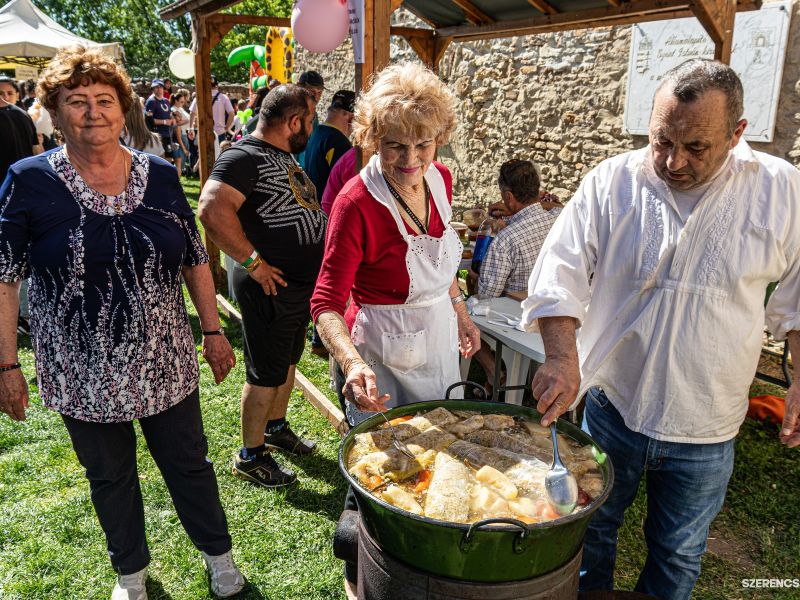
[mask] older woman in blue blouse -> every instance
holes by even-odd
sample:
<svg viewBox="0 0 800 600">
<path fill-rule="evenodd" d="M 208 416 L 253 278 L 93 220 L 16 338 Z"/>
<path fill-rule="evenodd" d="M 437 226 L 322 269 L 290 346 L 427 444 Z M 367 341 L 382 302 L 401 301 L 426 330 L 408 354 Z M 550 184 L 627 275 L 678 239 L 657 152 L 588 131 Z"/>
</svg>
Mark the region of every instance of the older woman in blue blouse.
<svg viewBox="0 0 800 600">
<path fill-rule="evenodd" d="M 220 327 L 208 259 L 174 168 L 162 159 L 123 147 L 119 142 L 125 114 L 134 99 L 127 74 L 99 51 L 76 47 L 61 51 L 39 79 L 38 97 L 63 132 L 65 146 L 12 165 L 0 191 L 0 410 L 16 420 L 23 420 L 28 402 L 27 386 L 17 360 L 15 327 L 20 279 L 30 275 L 30 313 L 39 392 L 46 406 L 60 413 L 90 484 L 92 502 L 104 532 L 111 561 L 119 576 L 112 599 L 147 598 L 145 584 L 149 554 L 145 537 L 143 504 L 137 472 L 134 421 L 138 419 L 149 449 L 163 475 L 184 528 L 206 562 L 214 593 L 227 597 L 243 589 L 243 579 L 231 558 L 231 541 L 204 435 L 198 396 L 198 360 L 180 285 L 183 277 L 204 329 L 203 351 L 218 384 L 235 364 L 234 354 Z"/>
</svg>

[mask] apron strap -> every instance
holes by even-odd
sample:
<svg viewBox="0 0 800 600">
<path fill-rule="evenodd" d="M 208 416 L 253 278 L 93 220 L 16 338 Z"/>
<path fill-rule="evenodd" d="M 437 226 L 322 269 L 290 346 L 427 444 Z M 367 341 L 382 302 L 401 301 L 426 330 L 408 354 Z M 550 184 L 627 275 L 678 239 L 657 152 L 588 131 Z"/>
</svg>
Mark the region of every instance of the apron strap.
<svg viewBox="0 0 800 600">
<path fill-rule="evenodd" d="M 394 200 L 384 178 L 380 161 L 378 155 L 373 155 L 368 162 L 362 169 L 360 173 L 361 178 L 370 193 L 375 200 L 386 207 L 394 219 L 400 233 L 405 241 L 407 242 L 410 235 L 406 230 L 404 222 L 395 205 Z"/>
<path fill-rule="evenodd" d="M 452 217 L 452 208 L 447 196 L 444 180 L 440 172 L 432 162 L 424 176 L 433 197 L 435 206 L 446 229 Z"/>
</svg>

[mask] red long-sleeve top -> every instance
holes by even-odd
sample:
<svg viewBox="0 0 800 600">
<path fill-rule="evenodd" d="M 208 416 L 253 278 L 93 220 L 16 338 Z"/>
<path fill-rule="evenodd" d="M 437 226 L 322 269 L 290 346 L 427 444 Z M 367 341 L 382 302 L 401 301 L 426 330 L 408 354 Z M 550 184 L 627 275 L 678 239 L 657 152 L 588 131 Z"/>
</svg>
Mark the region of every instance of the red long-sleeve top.
<svg viewBox="0 0 800 600">
<path fill-rule="evenodd" d="M 362 304 L 403 304 L 408 296 L 410 283 L 405 261 L 408 246 L 398 230 L 396 223 L 388 209 L 373 198 L 360 177 L 355 177 L 348 182 L 336 198 L 328 223 L 323 261 L 311 302 L 311 310 L 314 321 L 322 312 L 331 311 L 344 315 L 348 328 L 352 328 L 356 315 Z M 433 200 L 429 197 L 430 214 L 428 234 L 437 238 L 443 235 L 445 227 Z M 452 202 L 452 176 L 444 165 L 434 162 L 444 180 L 448 201 Z M 415 236 L 414 231 L 404 222 L 407 232 Z M 348 307 L 347 302 L 352 293 L 353 300 Z"/>
</svg>

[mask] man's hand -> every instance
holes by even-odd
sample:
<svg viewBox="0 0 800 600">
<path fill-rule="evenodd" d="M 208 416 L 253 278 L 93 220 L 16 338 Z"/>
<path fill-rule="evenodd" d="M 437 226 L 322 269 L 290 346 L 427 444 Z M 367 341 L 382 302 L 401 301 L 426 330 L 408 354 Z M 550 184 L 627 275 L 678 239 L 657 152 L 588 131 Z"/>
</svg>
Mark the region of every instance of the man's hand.
<svg viewBox="0 0 800 600">
<path fill-rule="evenodd" d="M 223 381 L 236 364 L 236 359 L 229 342 L 224 335 L 203 336 L 202 349 L 202 355 L 211 368 L 217 385 Z"/>
<path fill-rule="evenodd" d="M 785 400 L 785 414 L 784 419 L 779 437 L 781 442 L 791 448 L 800 446 L 800 385 L 796 382 L 789 387 Z"/>
<path fill-rule="evenodd" d="M 277 285 L 284 287 L 288 285 L 282 277 L 283 273 L 279 268 L 270 266 L 262 258 L 262 263 L 249 275 L 260 284 L 267 295 L 277 295 Z"/>
<path fill-rule="evenodd" d="M 364 363 L 360 361 L 354 361 L 347 367 L 346 378 L 342 391 L 346 399 L 354 403 L 361 411 L 384 412 L 388 409 L 384 404 L 391 397 L 387 394 L 380 395 L 377 388 L 375 373 Z"/>
<path fill-rule="evenodd" d="M 497 201 L 497 202 L 490 204 L 488 208 L 488 212 L 489 216 L 496 219 L 509 216 L 511 215 L 511 213 L 502 201 Z"/>
<path fill-rule="evenodd" d="M 546 427 L 559 416 L 566 412 L 577 396 L 580 384 L 580 374 L 577 356 L 566 358 L 546 358 L 544 364 L 539 367 L 534 376 L 532 383 L 532 393 L 537 402 L 536 410 L 543 414 L 541 424 Z"/>
<path fill-rule="evenodd" d="M 9 371 L 0 372 L 0 411 L 9 415 L 12 420 L 19 421 L 23 421 L 26 419 L 25 410 L 27 409 L 29 401 L 27 383 L 20 368 Z"/>
<path fill-rule="evenodd" d="M 546 317 L 538 320 L 545 348 L 545 362 L 536 372 L 532 382 L 532 393 L 537 402 L 537 410 L 544 415 L 540 424 L 548 427 L 557 417 L 566 412 L 577 396 L 580 385 L 580 374 L 575 333 L 577 322 L 573 317 Z"/>
</svg>

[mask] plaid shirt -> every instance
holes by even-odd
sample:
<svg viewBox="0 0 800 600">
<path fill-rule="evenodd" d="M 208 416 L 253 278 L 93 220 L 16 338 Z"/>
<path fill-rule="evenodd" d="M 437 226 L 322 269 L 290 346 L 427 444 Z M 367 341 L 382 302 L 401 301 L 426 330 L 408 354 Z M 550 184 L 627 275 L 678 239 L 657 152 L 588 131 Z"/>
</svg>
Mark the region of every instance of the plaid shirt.
<svg viewBox="0 0 800 600">
<path fill-rule="evenodd" d="M 559 206 L 548 211 L 544 210 L 540 203 L 536 202 L 508 218 L 506 225 L 493 240 L 481 265 L 478 287 L 478 293 L 490 297 L 499 297 L 505 292 L 527 290 L 528 280 L 545 239 L 556 218 L 561 211 Z"/>
</svg>

